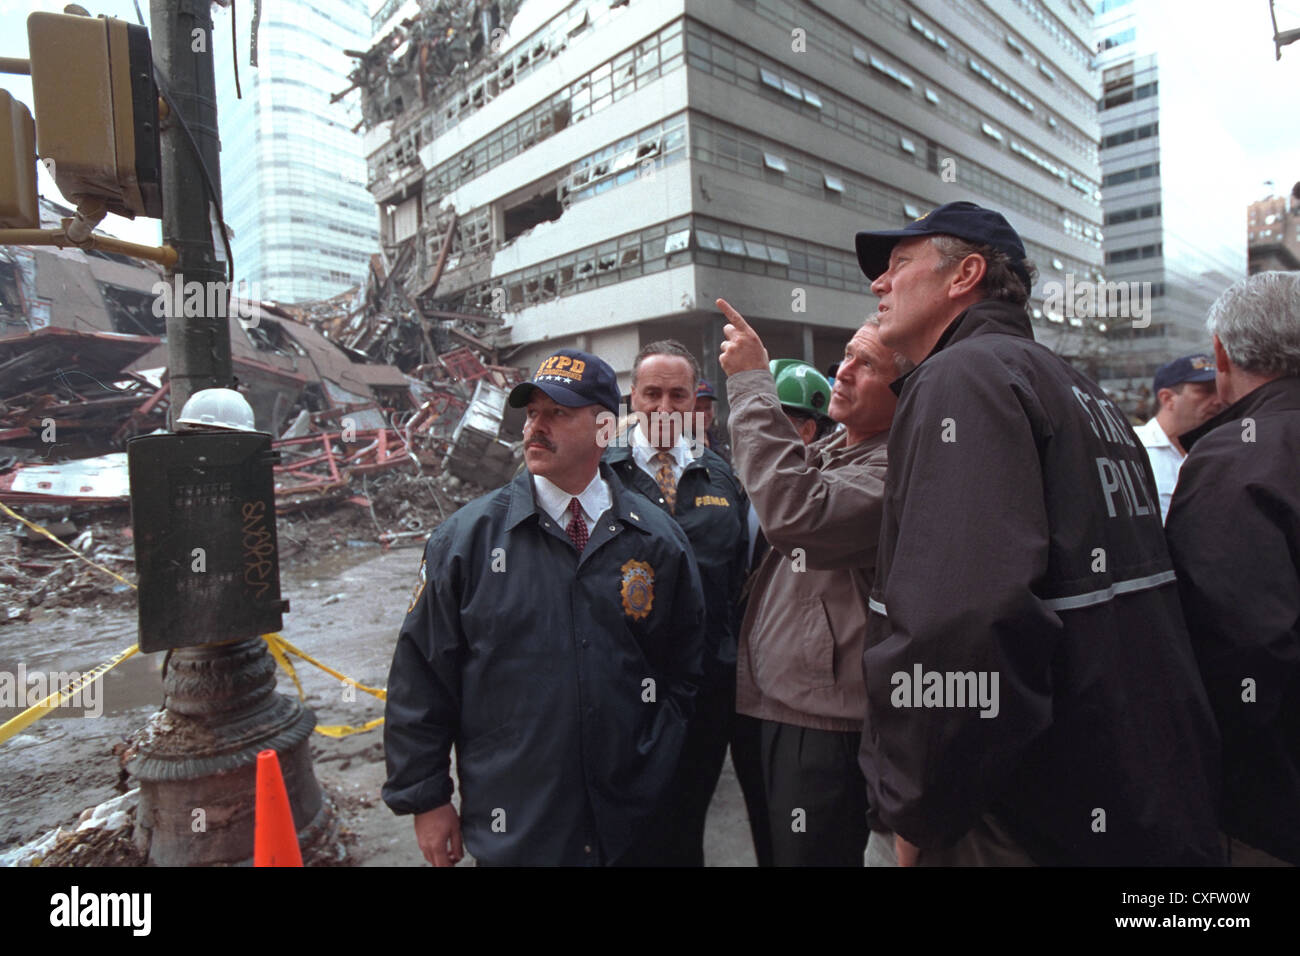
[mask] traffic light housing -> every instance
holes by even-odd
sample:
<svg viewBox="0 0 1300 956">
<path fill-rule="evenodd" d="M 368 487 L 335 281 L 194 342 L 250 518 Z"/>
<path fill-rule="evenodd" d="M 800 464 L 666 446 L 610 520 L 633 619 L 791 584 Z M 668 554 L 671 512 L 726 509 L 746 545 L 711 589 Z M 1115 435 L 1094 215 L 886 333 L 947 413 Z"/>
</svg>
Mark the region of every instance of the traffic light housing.
<svg viewBox="0 0 1300 956">
<path fill-rule="evenodd" d="M 0 228 L 38 228 L 40 224 L 37 193 L 36 168 L 35 129 L 32 117 L 24 104 L 12 98 L 8 91 L 0 90 Z"/>
<path fill-rule="evenodd" d="M 60 191 L 72 202 L 103 201 L 109 211 L 130 218 L 140 215 L 152 218 L 162 217 L 161 164 L 157 90 L 153 80 L 151 45 L 147 29 L 122 20 L 37 12 L 27 18 L 30 64 L 37 146 L 41 162 L 47 162 Z"/>
</svg>

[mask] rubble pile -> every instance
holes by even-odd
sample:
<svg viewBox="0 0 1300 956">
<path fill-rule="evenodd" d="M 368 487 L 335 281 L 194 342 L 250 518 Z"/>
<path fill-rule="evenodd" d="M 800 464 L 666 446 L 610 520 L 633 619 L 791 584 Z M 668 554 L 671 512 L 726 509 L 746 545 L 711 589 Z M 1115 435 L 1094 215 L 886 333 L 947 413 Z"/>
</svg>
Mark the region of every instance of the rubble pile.
<svg viewBox="0 0 1300 956">
<path fill-rule="evenodd" d="M 500 314 L 489 311 L 447 311 L 434 296 L 441 274 L 436 264 L 430 266 L 412 236 L 388 252 L 372 254 L 365 284 L 318 302 L 279 306 L 282 311 L 298 322 L 313 329 L 357 361 L 388 364 L 421 381 L 439 380 L 447 354 L 473 348 L 476 362 L 497 378 L 508 377 L 513 369 L 497 366 L 499 351 L 492 339 L 504 320 Z"/>
<path fill-rule="evenodd" d="M 129 365 L 157 347 L 160 339 L 149 336 L 112 335 L 47 327 L 25 335 L 0 338 L 0 459 L 75 458 L 117 448 L 127 438 L 163 425 L 167 411 L 166 388 L 146 375 L 126 370 Z"/>
<path fill-rule="evenodd" d="M 26 527 L 10 521 L 12 526 L 0 535 L 0 593 L 5 594 L 0 606 L 0 624 L 28 620 L 34 608 L 83 607 L 92 605 L 125 607 L 134 603 L 134 593 L 130 587 L 95 568 Z M 134 561 L 129 520 L 125 509 L 118 508 L 112 513 L 99 512 L 91 522 L 78 515 L 75 522 L 67 518 L 28 516 L 76 550 L 129 581 L 134 581 Z"/>
<path fill-rule="evenodd" d="M 430 532 L 462 505 L 485 492 L 483 488 L 450 475 L 420 476 L 408 473 L 391 473 L 374 477 L 363 476 L 353 489 L 359 493 L 348 499 L 346 508 L 303 509 L 281 516 L 277 523 L 281 563 L 314 561 L 324 553 L 348 548 L 391 547 L 422 545 Z"/>
</svg>

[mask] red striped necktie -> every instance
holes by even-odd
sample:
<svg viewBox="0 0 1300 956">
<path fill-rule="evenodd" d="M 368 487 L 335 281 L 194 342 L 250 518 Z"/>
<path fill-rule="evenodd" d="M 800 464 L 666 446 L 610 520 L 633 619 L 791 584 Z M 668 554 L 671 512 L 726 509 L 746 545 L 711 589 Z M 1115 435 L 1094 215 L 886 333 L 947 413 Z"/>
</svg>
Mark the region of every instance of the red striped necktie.
<svg viewBox="0 0 1300 956">
<path fill-rule="evenodd" d="M 583 516 L 581 506 L 578 498 L 574 497 L 571 501 L 568 509 L 571 515 L 570 521 L 566 530 L 578 553 L 582 553 L 589 539 L 588 529 Z"/>
</svg>

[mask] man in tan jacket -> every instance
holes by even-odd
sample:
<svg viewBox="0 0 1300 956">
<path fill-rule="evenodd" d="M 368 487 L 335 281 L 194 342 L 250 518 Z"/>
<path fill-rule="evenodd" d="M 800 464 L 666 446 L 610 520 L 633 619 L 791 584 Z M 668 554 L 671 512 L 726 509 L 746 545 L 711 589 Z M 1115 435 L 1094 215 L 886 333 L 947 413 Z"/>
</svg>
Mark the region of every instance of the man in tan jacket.
<svg viewBox="0 0 1300 956">
<path fill-rule="evenodd" d="M 897 398 L 888 385 L 907 370 L 906 360 L 880 343 L 874 316 L 851 338 L 837 374 L 828 412 L 844 429 L 806 446 L 783 412 L 761 340 L 730 304 L 717 300 L 728 321 L 719 362 L 728 376 L 733 463 L 771 547 L 757 569 L 739 640 L 737 670 L 737 711 L 761 720 L 763 770 L 776 865 L 861 866 L 868 837 L 866 783 L 856 759 L 867 705 L 860 662 L 883 503 L 888 432 Z"/>
</svg>

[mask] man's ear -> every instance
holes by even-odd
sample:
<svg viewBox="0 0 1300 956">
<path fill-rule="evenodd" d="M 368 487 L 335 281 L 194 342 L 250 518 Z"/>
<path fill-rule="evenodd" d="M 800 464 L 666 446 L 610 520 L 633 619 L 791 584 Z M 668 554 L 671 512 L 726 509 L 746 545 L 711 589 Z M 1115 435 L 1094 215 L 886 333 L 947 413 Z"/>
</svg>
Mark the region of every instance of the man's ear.
<svg viewBox="0 0 1300 956">
<path fill-rule="evenodd" d="M 949 286 L 948 295 L 950 299 L 960 298 L 968 293 L 978 290 L 987 272 L 987 264 L 984 258 L 977 253 L 972 253 L 964 258 L 958 265 Z"/>
<path fill-rule="evenodd" d="M 1213 346 L 1216 364 L 1217 373 L 1221 375 L 1229 372 L 1230 365 L 1227 354 L 1217 334 L 1213 336 Z"/>
<path fill-rule="evenodd" d="M 1156 392 L 1157 411 L 1162 410 L 1166 408 L 1171 407 L 1176 394 L 1172 388 L 1161 388 Z"/>
</svg>

